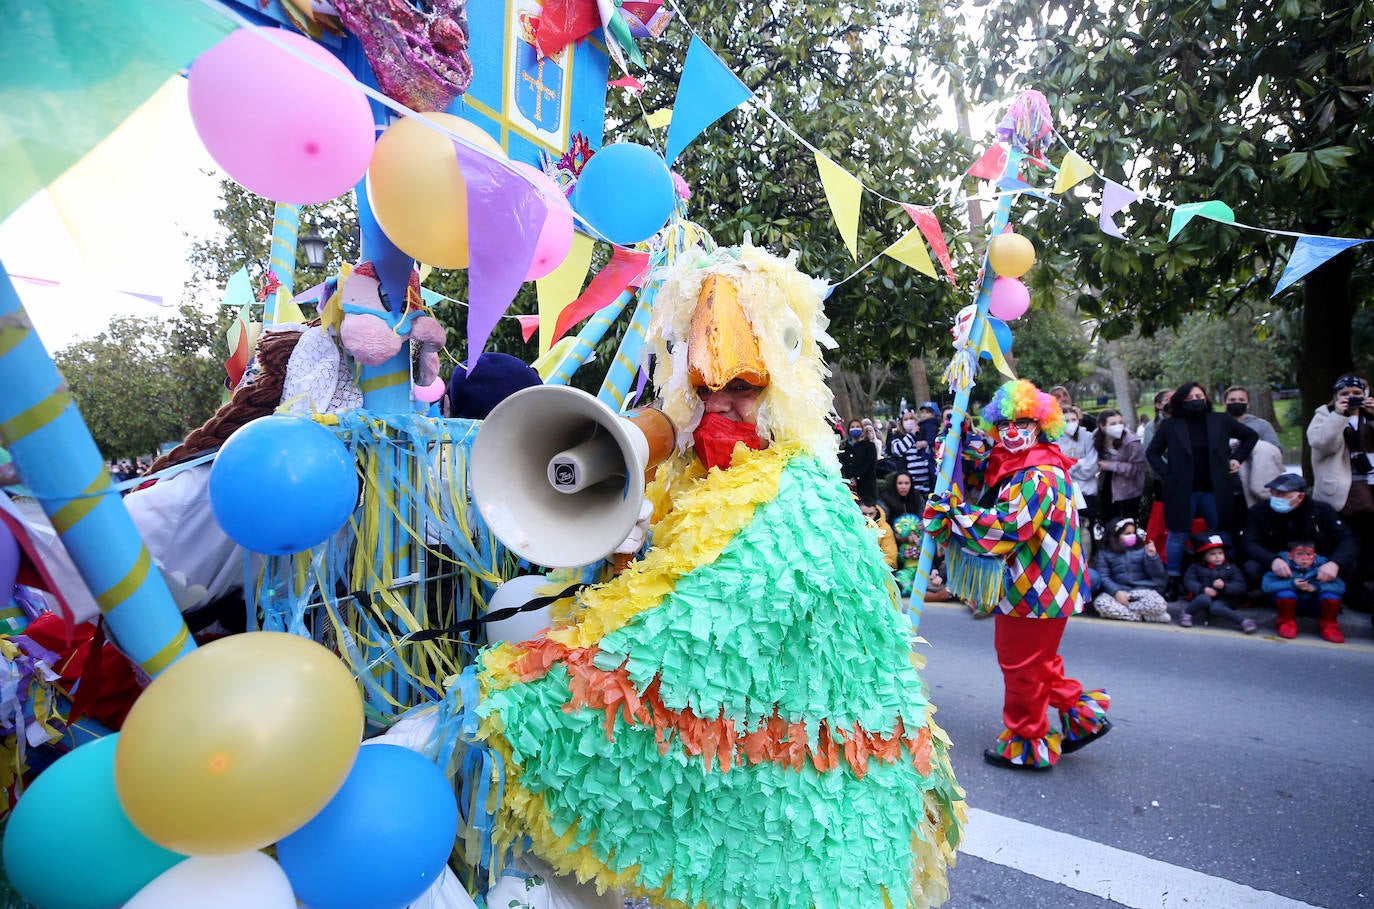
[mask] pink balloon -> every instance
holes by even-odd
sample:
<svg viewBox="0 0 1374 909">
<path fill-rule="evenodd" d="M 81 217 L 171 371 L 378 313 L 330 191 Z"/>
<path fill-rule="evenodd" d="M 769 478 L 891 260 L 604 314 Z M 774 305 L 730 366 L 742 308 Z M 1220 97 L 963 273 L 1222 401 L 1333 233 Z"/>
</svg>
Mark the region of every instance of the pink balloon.
<svg viewBox="0 0 1374 909">
<path fill-rule="evenodd" d="M 1028 288 L 1018 278 L 998 277 L 994 281 L 990 295 L 988 311 L 993 316 L 1004 321 L 1010 322 L 1024 315 L 1030 306 L 1030 294 Z"/>
<path fill-rule="evenodd" d="M 188 81 L 189 108 L 196 129 L 207 150 L 230 177 L 252 193 L 281 202 L 307 205 L 331 200 L 350 190 L 362 177 L 369 164 L 376 134 L 370 106 L 346 69 L 327 49 L 301 35 L 281 29 L 270 29 L 271 42 L 255 29 L 241 28 L 199 56 L 191 66 Z M 346 79 L 342 82 L 295 55 L 301 55 Z M 292 54 L 273 42 L 292 48 Z"/>
<path fill-rule="evenodd" d="M 412 385 L 412 393 L 415 400 L 425 403 L 433 403 L 439 400 L 447 390 L 447 385 L 441 377 L 435 379 L 428 385 L 423 386 L 415 384 Z"/>
<path fill-rule="evenodd" d="M 548 214 L 538 239 L 534 256 L 525 280 L 532 280 L 546 276 L 556 269 L 566 258 L 570 251 L 573 238 L 573 211 L 566 197 L 555 181 L 541 170 L 522 162 L 511 162 L 531 179 L 539 188 L 549 204 Z"/>
</svg>

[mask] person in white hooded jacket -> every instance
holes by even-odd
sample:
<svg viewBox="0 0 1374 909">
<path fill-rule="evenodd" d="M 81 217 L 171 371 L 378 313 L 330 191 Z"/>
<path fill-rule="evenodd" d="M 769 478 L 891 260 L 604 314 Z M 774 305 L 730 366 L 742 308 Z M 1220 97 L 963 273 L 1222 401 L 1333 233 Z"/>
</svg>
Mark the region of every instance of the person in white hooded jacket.
<svg viewBox="0 0 1374 909">
<path fill-rule="evenodd" d="M 1347 602 L 1353 604 L 1370 597 L 1364 585 L 1374 579 L 1374 463 L 1374 403 L 1367 380 L 1355 374 L 1346 374 L 1335 380 L 1332 402 L 1317 408 L 1306 430 L 1311 450 L 1313 475 L 1312 498 L 1334 508 L 1360 542 L 1360 552 L 1356 572 L 1348 580 Z"/>
<path fill-rule="evenodd" d="M 1095 528 L 1097 521 L 1097 501 L 1100 470 L 1093 432 L 1082 424 L 1082 410 L 1076 406 L 1070 405 L 1064 409 L 1065 431 L 1055 442 L 1066 456 L 1076 459 L 1076 463 L 1069 469 L 1069 477 L 1084 501 L 1079 510 L 1080 528 Z M 1100 537 L 1097 533 L 1083 534 L 1082 542 L 1086 546 Z"/>
</svg>

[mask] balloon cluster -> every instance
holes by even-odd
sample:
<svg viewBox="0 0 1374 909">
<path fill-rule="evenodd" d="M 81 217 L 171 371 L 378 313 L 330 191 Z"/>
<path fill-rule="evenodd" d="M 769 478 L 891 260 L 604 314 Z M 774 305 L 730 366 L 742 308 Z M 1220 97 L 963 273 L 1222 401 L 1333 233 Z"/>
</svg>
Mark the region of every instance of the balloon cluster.
<svg viewBox="0 0 1374 909">
<path fill-rule="evenodd" d="M 302 204 L 321 203 L 346 193 L 365 177 L 369 203 L 386 237 L 406 255 L 435 267 L 461 269 L 469 265 L 468 225 L 476 205 L 510 205 L 509 198 L 471 198 L 449 134 L 507 164 L 513 180 L 524 179 L 536 186 L 549 210 L 526 281 L 547 275 L 566 259 L 572 244 L 574 210 L 594 232 L 616 244 L 629 245 L 649 239 L 668 222 L 677 196 L 664 158 L 647 147 L 626 143 L 608 146 L 592 156 L 580 174 L 571 204 L 557 183 L 532 166 L 508 160 L 500 145 L 480 126 L 448 113 L 428 112 L 401 118 L 377 137 L 369 102 L 343 65 L 325 48 L 301 35 L 283 30 L 240 29 L 198 57 L 190 69 L 188 90 L 192 119 L 206 148 L 229 176 L 253 193 L 282 202 Z"/>
<path fill-rule="evenodd" d="M 120 733 L 78 747 L 45 770 L 19 800 L 5 830 L 2 858 L 11 883 L 26 899 L 45 909 L 178 909 L 182 907 L 295 909 L 298 900 L 316 909 L 399 909 L 419 897 L 439 879 L 456 836 L 457 808 L 450 784 L 437 766 L 421 754 L 393 745 L 359 746 L 364 722 L 360 694 L 347 668 L 327 649 L 303 637 L 256 631 L 220 639 L 181 658 L 152 683 L 134 705 Z M 276 843 L 276 860 L 259 850 Z"/>
<path fill-rule="evenodd" d="M 988 261 L 996 275 L 990 295 L 988 311 L 993 317 L 1006 321 L 1013 321 L 1021 317 L 1030 307 L 1030 290 L 1018 279 L 1031 269 L 1035 261 L 1035 249 L 1029 240 L 1019 234 L 1007 232 L 992 238 L 988 250 Z"/>
</svg>

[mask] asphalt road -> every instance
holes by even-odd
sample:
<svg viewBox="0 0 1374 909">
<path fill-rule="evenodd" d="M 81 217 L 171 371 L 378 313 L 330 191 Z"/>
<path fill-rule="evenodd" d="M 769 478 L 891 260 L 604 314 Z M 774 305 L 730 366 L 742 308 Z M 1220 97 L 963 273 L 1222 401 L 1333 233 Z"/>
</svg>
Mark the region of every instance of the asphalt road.
<svg viewBox="0 0 1374 909">
<path fill-rule="evenodd" d="M 1068 672 L 1089 687 L 1105 687 L 1112 696 L 1113 733 L 1063 761 L 1049 774 L 1011 772 L 985 765 L 980 754 L 1000 730 L 1002 686 L 992 647 L 993 621 L 974 621 L 959 604 L 927 604 L 920 628 L 936 717 L 954 741 L 954 765 L 973 812 L 966 852 L 951 875 L 951 907 L 1246 906 L 1374 907 L 1374 646 L 1366 616 L 1346 625 L 1359 630 L 1346 645 L 1329 645 L 1308 634 L 1289 642 L 1267 635 L 1077 618 L 1070 621 L 1061 650 Z"/>
</svg>

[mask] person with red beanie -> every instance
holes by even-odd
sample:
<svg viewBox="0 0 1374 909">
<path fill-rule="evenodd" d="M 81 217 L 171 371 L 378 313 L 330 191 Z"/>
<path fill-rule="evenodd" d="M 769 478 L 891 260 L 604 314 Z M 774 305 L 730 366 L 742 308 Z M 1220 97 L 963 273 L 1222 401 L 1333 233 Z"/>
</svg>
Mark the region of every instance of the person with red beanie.
<svg viewBox="0 0 1374 909">
<path fill-rule="evenodd" d="M 1062 755 L 1077 750 L 1110 732 L 1109 697 L 1103 689 L 1088 690 L 1066 674 L 1058 650 L 1068 617 L 1083 611 L 1086 581 L 1075 496 L 1068 472 L 1073 463 L 1053 442 L 1065 429 L 1060 403 L 1026 380 L 1004 383 L 982 414 L 994 426 L 996 443 L 987 460 L 987 487 L 976 506 L 945 496 L 928 499 L 925 516 L 928 532 L 949 545 L 947 582 L 951 593 L 995 615 L 995 646 L 1005 685 L 1002 734 L 984 753 L 985 762 L 1011 770 L 1050 771 Z M 1052 728 L 1046 714 L 1050 706 L 1059 712 L 1059 728 Z"/>
</svg>

